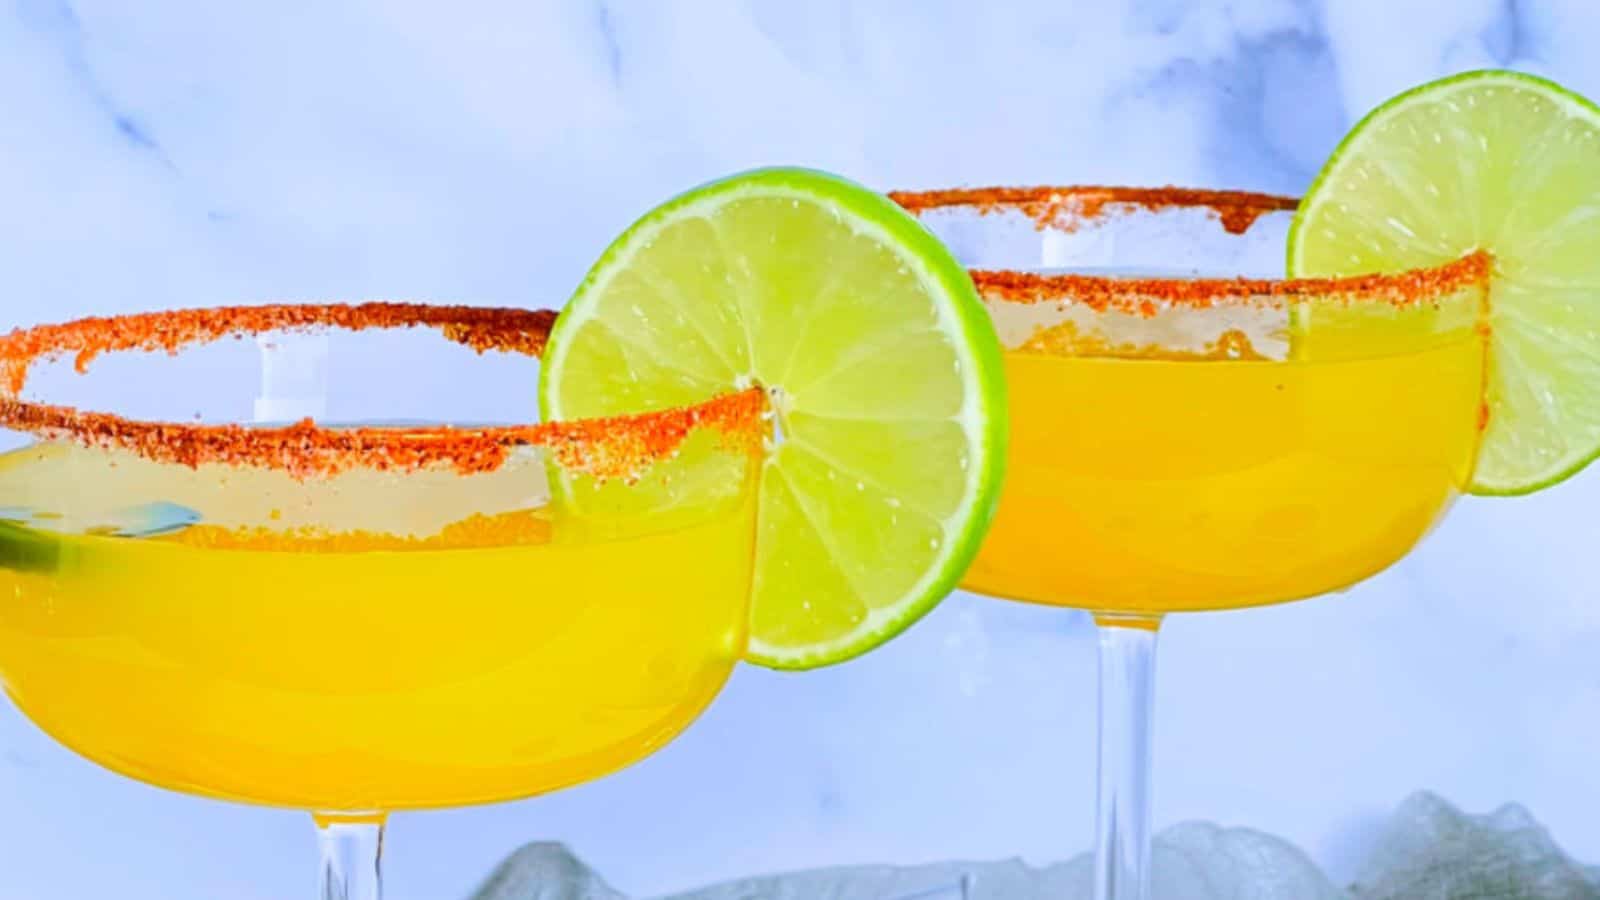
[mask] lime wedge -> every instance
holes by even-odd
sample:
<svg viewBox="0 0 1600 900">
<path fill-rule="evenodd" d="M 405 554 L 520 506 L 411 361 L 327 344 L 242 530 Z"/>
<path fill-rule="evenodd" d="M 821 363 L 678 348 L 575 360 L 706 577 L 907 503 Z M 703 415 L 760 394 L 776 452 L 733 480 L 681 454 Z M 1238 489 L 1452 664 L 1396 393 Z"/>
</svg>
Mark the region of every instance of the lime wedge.
<svg viewBox="0 0 1600 900">
<path fill-rule="evenodd" d="M 1475 71 L 1427 84 L 1393 98 L 1363 119 L 1342 142 L 1302 202 L 1289 237 L 1288 269 L 1291 275 L 1339 275 L 1435 266 L 1482 248 L 1494 256 L 1489 300 L 1490 366 L 1486 400 L 1490 414 L 1470 491 L 1483 494 L 1525 494 L 1568 478 L 1600 454 L 1600 252 L 1600 107 L 1552 82 L 1511 71 Z"/>
<path fill-rule="evenodd" d="M 541 373 L 540 402 L 546 418 L 584 417 L 671 407 L 756 383 L 768 391 L 775 429 L 761 470 L 759 528 L 748 660 L 776 668 L 811 668 L 853 658 L 898 634 L 950 592 L 976 552 L 997 500 L 1007 433 L 999 342 L 967 274 L 939 241 L 888 199 L 838 177 L 802 169 L 767 169 L 741 174 L 686 192 L 647 214 L 616 240 L 590 272 L 554 326 Z"/>
</svg>

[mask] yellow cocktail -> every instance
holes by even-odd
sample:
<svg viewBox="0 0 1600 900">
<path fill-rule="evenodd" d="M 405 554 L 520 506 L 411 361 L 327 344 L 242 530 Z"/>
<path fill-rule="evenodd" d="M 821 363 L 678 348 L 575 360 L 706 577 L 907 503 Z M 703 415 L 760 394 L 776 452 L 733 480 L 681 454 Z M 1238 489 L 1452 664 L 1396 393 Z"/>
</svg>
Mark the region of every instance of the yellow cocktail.
<svg viewBox="0 0 1600 900">
<path fill-rule="evenodd" d="M 1482 337 L 1469 333 L 1435 347 L 1373 358 L 1325 362 L 1092 358 L 1013 350 L 1006 356 L 1013 424 L 1007 480 L 995 524 L 963 585 L 984 594 L 1129 616 L 1229 608 L 1297 599 L 1347 587 L 1405 556 L 1467 482 L 1477 441 L 1484 354 Z"/>
<path fill-rule="evenodd" d="M 303 381 L 330 360 L 280 358 L 309 329 L 354 331 L 355 400 L 380 419 L 428 406 L 380 371 L 391 346 L 369 335 L 429 325 L 468 349 L 535 356 L 543 349 L 552 314 L 395 304 L 186 310 L 18 330 L 0 340 L 0 425 L 9 448 L 0 458 L 0 677 L 19 709 L 65 746 L 119 773 L 177 791 L 313 811 L 322 830 L 324 897 L 376 899 L 381 823 L 391 811 L 516 799 L 603 776 L 653 753 L 688 725 L 715 696 L 747 647 L 765 400 L 753 390 L 641 415 L 514 426 L 222 424 L 85 411 L 85 405 L 236 409 L 255 386 L 254 346 L 218 338 L 258 336 L 266 362 L 257 411 L 306 403 Z M 463 376 L 447 406 L 467 409 L 493 366 L 437 338 L 422 357 L 431 388 Z M 144 391 L 116 399 L 132 362 Z M 113 354 L 86 379 L 70 373 L 101 354 Z M 45 400 L 22 399 L 21 389 L 38 381 Z M 179 357 L 123 355 L 124 350 L 170 350 Z M 160 384 L 194 385 L 190 396 Z"/>
<path fill-rule="evenodd" d="M 1487 332 L 1483 326 L 1491 261 L 1476 253 L 1431 270 L 1336 280 L 1240 279 L 1236 272 L 1281 266 L 1281 244 L 1253 236 L 1258 220 L 1293 210 L 1293 199 L 1233 192 L 1088 187 L 960 190 L 896 195 L 950 243 L 970 266 L 1005 350 L 1011 425 L 1007 475 L 994 525 L 962 586 L 991 596 L 1082 609 L 1095 614 L 1101 645 L 1100 760 L 1095 891 L 1096 900 L 1145 900 L 1149 881 L 1150 725 L 1156 634 L 1164 615 L 1292 601 L 1348 587 L 1400 560 L 1471 482 L 1486 417 Z M 1246 262 L 1251 250 L 1268 250 L 1265 265 Z"/>
<path fill-rule="evenodd" d="M 33 565 L 0 569 L 0 673 L 19 708 L 61 743 L 117 772 L 165 787 L 230 799 L 330 812 L 391 811 L 511 799 L 598 777 L 653 752 L 694 719 L 717 692 L 744 649 L 754 519 L 747 495 L 633 536 L 599 537 L 538 503 L 544 465 L 535 453 L 479 476 L 440 471 L 390 477 L 362 471 L 300 484 L 282 471 L 187 467 L 144 460 L 132 453 L 51 442 L 0 456 L 0 496 L 31 511 L 31 525 L 0 524 L 0 555 L 34 559 Z M 152 501 L 192 510 L 206 523 L 143 538 L 96 534 Z M 42 530 L 60 523 L 38 515 L 70 517 L 72 534 Z"/>
</svg>

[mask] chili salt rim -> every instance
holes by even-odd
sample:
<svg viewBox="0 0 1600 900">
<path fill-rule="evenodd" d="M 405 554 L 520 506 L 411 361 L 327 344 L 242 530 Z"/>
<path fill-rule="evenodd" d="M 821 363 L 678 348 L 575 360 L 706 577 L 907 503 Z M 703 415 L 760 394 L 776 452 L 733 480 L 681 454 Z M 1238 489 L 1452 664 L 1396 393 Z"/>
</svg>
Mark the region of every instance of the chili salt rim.
<svg viewBox="0 0 1600 900">
<path fill-rule="evenodd" d="M 464 475 L 499 469 L 518 446 L 543 446 L 565 470 L 601 478 L 633 478 L 676 453 L 692 432 L 713 427 L 728 441 L 752 452 L 760 446 L 766 395 L 758 388 L 721 395 L 699 404 L 643 414 L 495 427 L 322 428 L 309 419 L 284 427 L 253 427 L 135 420 L 112 414 L 20 399 L 32 363 L 73 353 L 80 373 L 101 353 L 132 350 L 176 352 L 186 346 L 272 332 L 299 332 L 330 328 L 353 330 L 431 327 L 480 353 L 490 349 L 536 356 L 543 350 L 556 314 L 549 311 L 376 302 L 357 304 L 288 304 L 184 310 L 95 318 L 15 330 L 0 339 L 0 426 L 52 440 L 71 439 L 88 446 L 126 449 L 152 461 L 186 465 L 221 464 L 283 469 L 300 478 L 334 475 L 355 468 L 405 472 L 445 465 Z"/>
<path fill-rule="evenodd" d="M 1215 216 L 1229 233 L 1244 234 L 1262 215 L 1296 209 L 1299 201 L 1293 197 L 1245 191 L 1181 188 L 1176 186 L 1146 187 L 1096 185 L 1065 185 L 1059 186 L 983 187 L 914 191 L 890 191 L 887 196 L 911 213 L 918 216 L 936 210 L 971 207 L 982 215 L 1012 208 L 1032 218 L 1038 228 L 1071 231 L 1112 213 L 1139 211 L 1156 212 L 1181 208 L 1203 209 Z"/>
<path fill-rule="evenodd" d="M 1064 302 L 1101 312 L 1112 311 L 1151 317 L 1163 309 L 1178 307 L 1197 309 L 1248 304 L 1278 308 L 1296 300 L 1347 303 L 1388 303 L 1399 308 L 1434 302 L 1473 284 L 1487 285 L 1493 269 L 1493 258 L 1487 251 L 1479 250 L 1437 267 L 1339 277 L 1280 279 L 1233 278 L 1158 278 L 974 269 L 969 272 L 979 293 L 987 299 L 1016 303 Z"/>
<path fill-rule="evenodd" d="M 1487 284 L 1494 265 L 1490 253 L 1480 250 L 1436 267 L 1339 277 L 1279 279 L 1200 277 L 1193 278 L 1147 277 L 975 269 L 969 272 L 984 298 L 1017 303 L 1063 302 L 1084 306 L 1097 312 L 1114 311 L 1151 317 L 1164 308 L 1182 307 L 1198 309 L 1245 304 L 1280 306 L 1292 301 L 1385 302 L 1402 307 L 1434 301 L 1475 283 Z M 1114 213 L 1194 208 L 1209 210 L 1229 233 L 1243 234 L 1264 214 L 1297 209 L 1297 198 L 1243 191 L 1163 187 L 1083 186 L 987 187 L 889 193 L 890 198 L 917 217 L 935 210 L 969 207 L 983 214 L 1013 208 L 1031 217 L 1040 229 L 1070 230 Z"/>
</svg>

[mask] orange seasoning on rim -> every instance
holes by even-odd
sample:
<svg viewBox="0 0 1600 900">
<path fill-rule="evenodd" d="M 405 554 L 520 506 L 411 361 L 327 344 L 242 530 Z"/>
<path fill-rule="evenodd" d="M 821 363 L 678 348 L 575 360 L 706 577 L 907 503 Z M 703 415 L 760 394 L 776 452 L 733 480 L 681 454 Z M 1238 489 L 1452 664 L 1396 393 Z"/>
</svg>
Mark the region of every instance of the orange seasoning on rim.
<svg viewBox="0 0 1600 900">
<path fill-rule="evenodd" d="M 994 187 L 966 188 L 920 191 L 891 191 L 887 196 L 918 217 L 933 210 L 966 207 L 984 214 L 1007 209 L 1018 210 L 1034 220 L 1038 228 L 1071 232 L 1114 211 L 1140 210 L 1158 212 L 1178 208 L 1203 208 L 1217 217 L 1228 232 L 1242 235 L 1263 215 L 1273 212 L 1294 210 L 1299 203 L 1295 198 L 1254 192 L 1167 187 L 1079 186 Z"/>
<path fill-rule="evenodd" d="M 48 440 L 73 440 L 85 445 L 128 450 L 153 461 L 191 466 L 218 464 L 282 469 L 299 478 L 331 476 L 353 468 L 406 472 L 441 465 L 466 475 L 499 469 L 516 446 L 543 446 L 566 470 L 599 478 L 632 478 L 677 452 L 690 433 L 711 426 L 732 441 L 758 449 L 766 406 L 759 388 L 722 395 L 700 404 L 638 415 L 498 427 L 325 428 L 307 420 L 283 427 L 141 421 L 112 414 L 25 400 L 19 397 L 34 362 L 71 354 L 80 373 L 101 353 L 132 350 L 175 353 L 187 346 L 276 331 L 436 328 L 448 339 L 482 352 L 493 350 L 537 356 L 544 350 L 555 312 L 376 302 L 215 308 L 93 318 L 14 331 L 0 339 L 0 426 Z"/>
</svg>

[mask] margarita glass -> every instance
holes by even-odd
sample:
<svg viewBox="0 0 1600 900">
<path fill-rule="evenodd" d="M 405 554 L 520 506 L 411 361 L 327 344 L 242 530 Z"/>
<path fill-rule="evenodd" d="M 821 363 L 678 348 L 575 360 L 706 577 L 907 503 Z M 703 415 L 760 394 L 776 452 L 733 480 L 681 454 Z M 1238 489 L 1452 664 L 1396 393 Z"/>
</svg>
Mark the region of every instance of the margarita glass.
<svg viewBox="0 0 1600 900">
<path fill-rule="evenodd" d="M 745 648 L 755 528 L 754 484 L 765 405 L 759 392 L 732 393 L 699 404 L 635 416 L 530 425 L 486 426 L 485 421 L 532 421 L 534 369 L 553 316 L 522 311 L 370 304 L 197 310 L 102 319 L 16 331 L 0 341 L 0 559 L 0 676 L 19 709 L 62 744 L 120 774 L 192 794 L 313 811 L 323 840 L 322 897 L 378 898 L 381 833 L 387 812 L 523 798 L 603 776 L 660 749 L 714 698 Z M 348 425 L 324 428 L 296 418 L 311 414 Z"/>
<path fill-rule="evenodd" d="M 969 265 L 1005 348 L 1012 425 L 1007 477 L 995 523 L 962 586 L 993 596 L 1091 611 L 1100 633 L 1099 769 L 1095 888 L 1097 898 L 1144 898 L 1148 890 L 1151 718 L 1155 640 L 1163 615 L 1292 601 L 1345 588 L 1397 562 L 1425 535 L 1469 482 L 1485 417 L 1486 336 L 1479 324 L 1491 265 L 1481 253 L 1429 270 L 1339 279 L 1241 278 L 1282 271 L 1282 235 L 1295 200 L 1259 194 L 1158 189 L 1070 187 L 960 190 L 892 195 L 921 218 Z"/>
</svg>

